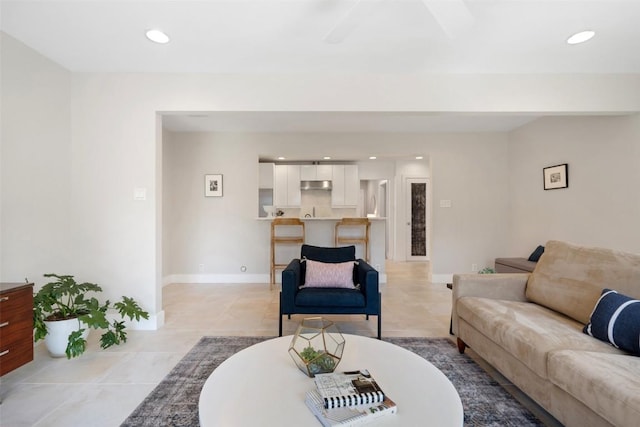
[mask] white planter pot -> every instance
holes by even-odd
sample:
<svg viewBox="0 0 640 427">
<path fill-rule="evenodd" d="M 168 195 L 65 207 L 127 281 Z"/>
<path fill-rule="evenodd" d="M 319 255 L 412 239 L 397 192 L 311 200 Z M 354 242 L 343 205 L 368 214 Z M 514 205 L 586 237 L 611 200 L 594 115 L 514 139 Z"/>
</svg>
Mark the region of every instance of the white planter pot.
<svg viewBox="0 0 640 427">
<path fill-rule="evenodd" d="M 45 321 L 48 333 L 45 337 L 45 344 L 49 352 L 52 357 L 67 357 L 65 352 L 68 344 L 68 338 L 71 333 L 80 329 L 81 328 L 81 324 L 77 318 L 72 319 L 53 321 Z M 86 339 L 89 333 L 89 329 L 86 325 L 82 325 L 86 329 L 83 333 L 83 338 Z"/>
</svg>

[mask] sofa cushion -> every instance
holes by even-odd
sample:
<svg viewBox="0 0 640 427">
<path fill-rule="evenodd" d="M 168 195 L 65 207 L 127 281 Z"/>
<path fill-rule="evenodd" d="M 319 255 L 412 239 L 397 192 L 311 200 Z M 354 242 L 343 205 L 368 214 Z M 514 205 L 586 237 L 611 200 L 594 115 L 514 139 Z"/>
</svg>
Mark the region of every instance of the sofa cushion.
<svg viewBox="0 0 640 427">
<path fill-rule="evenodd" d="M 547 356 L 550 351 L 562 349 L 578 349 L 622 354 L 622 352 L 609 345 L 594 339 L 582 333 L 582 324 L 559 313 L 533 303 L 490 299 L 477 297 L 463 297 L 458 299 L 456 307 L 458 315 L 480 332 L 526 365 L 541 378 L 547 379 Z"/>
<path fill-rule="evenodd" d="M 302 288 L 295 295 L 295 306 L 316 307 L 364 307 L 366 303 L 363 293 L 358 290 L 353 289 L 335 288 Z"/>
<path fill-rule="evenodd" d="M 305 260 L 306 267 L 304 283 L 302 288 L 311 287 L 320 287 L 325 288 L 329 287 L 346 288 L 355 289 L 353 278 L 354 261 L 350 261 L 341 263 L 327 263 L 310 260 Z"/>
<path fill-rule="evenodd" d="M 616 347 L 627 351 L 636 355 L 640 355 L 640 301 L 626 296 L 609 289 L 604 289 L 591 316 L 590 321 L 584 328 L 584 332 L 595 338 L 608 342 Z"/>
<path fill-rule="evenodd" d="M 549 356 L 549 378 L 557 386 L 568 393 L 605 418 L 614 425 L 627 426 L 637 425 L 640 418 L 640 358 L 634 356 L 570 350 L 554 351 Z"/>
<path fill-rule="evenodd" d="M 603 288 L 614 288 L 623 293 L 635 298 L 640 297 L 640 255 L 628 254 L 607 249 L 582 247 L 563 242 L 549 241 L 545 247 L 545 251 L 528 281 L 526 291 L 527 299 L 564 314 L 584 324 L 588 324 L 590 316 Z"/>
</svg>

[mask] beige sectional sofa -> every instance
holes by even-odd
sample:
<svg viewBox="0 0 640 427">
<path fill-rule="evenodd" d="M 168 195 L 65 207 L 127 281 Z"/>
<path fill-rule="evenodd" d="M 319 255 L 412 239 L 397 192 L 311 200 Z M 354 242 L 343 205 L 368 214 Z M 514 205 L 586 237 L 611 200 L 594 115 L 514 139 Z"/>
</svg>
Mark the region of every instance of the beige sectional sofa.
<svg viewBox="0 0 640 427">
<path fill-rule="evenodd" d="M 606 249 L 582 247 L 558 241 L 551 241 L 546 244 L 545 252 L 532 273 L 454 275 L 452 316 L 453 328 L 461 352 L 468 346 L 566 426 L 640 426 L 640 357 L 625 352 L 608 343 L 585 334 L 582 329 L 587 324 L 604 288 L 609 288 L 635 299 L 640 299 L 640 256 Z"/>
</svg>

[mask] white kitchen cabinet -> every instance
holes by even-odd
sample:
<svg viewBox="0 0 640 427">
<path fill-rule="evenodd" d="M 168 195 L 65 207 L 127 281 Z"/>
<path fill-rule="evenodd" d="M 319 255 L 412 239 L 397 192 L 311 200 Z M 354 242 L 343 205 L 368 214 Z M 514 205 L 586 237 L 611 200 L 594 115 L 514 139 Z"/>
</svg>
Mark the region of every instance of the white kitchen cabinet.
<svg viewBox="0 0 640 427">
<path fill-rule="evenodd" d="M 304 181 L 327 180 L 332 180 L 332 172 L 333 170 L 332 165 L 300 165 L 300 179 Z"/>
<path fill-rule="evenodd" d="M 287 206 L 288 198 L 287 192 L 288 190 L 288 172 L 287 165 L 275 165 L 274 172 L 274 196 L 273 205 L 277 207 L 282 206 Z"/>
<path fill-rule="evenodd" d="M 345 165 L 344 182 L 344 202 L 345 206 L 357 206 L 358 202 L 360 185 L 359 182 L 358 169 L 357 165 Z"/>
<path fill-rule="evenodd" d="M 332 185 L 331 202 L 333 207 L 350 207 L 357 206 L 358 202 L 359 186 L 358 168 L 357 165 L 333 165 L 332 176 Z"/>
<path fill-rule="evenodd" d="M 273 189 L 274 185 L 274 173 L 275 163 L 259 163 L 259 183 L 258 188 L 263 189 Z"/>
<path fill-rule="evenodd" d="M 333 207 L 344 206 L 344 173 L 345 165 L 333 165 L 333 169 L 332 173 L 333 177 L 332 180 L 331 203 Z"/>
<path fill-rule="evenodd" d="M 316 165 L 301 165 L 300 168 L 300 179 L 303 180 L 316 180 Z"/>
<path fill-rule="evenodd" d="M 316 179 L 319 180 L 332 180 L 332 174 L 333 169 L 332 165 L 317 165 L 316 170 Z"/>
<path fill-rule="evenodd" d="M 279 207 L 299 207 L 301 198 L 300 189 L 300 165 L 275 165 L 274 182 L 274 206 Z"/>
<path fill-rule="evenodd" d="M 299 207 L 301 203 L 300 176 L 300 165 L 288 165 L 288 183 L 287 196 L 288 206 L 292 206 Z"/>
</svg>

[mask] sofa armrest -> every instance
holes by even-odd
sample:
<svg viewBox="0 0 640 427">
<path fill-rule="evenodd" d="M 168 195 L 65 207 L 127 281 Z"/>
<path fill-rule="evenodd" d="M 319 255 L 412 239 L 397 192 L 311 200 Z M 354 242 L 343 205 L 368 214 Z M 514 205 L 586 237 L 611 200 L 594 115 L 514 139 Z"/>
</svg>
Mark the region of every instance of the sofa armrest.
<svg viewBox="0 0 640 427">
<path fill-rule="evenodd" d="M 294 310 L 295 302 L 295 296 L 301 283 L 302 277 L 300 259 L 293 259 L 282 272 L 281 295 L 281 313 L 290 313 Z"/>
<path fill-rule="evenodd" d="M 362 259 L 357 259 L 358 264 L 356 268 L 357 280 L 360 285 L 361 290 L 368 301 L 369 296 L 378 298 L 376 297 L 379 292 L 379 277 L 378 271 L 373 268 L 372 266 Z"/>
<path fill-rule="evenodd" d="M 452 329 L 455 335 L 458 335 L 458 327 L 457 302 L 460 298 L 467 297 L 478 297 L 516 301 L 527 301 L 525 294 L 526 286 L 530 273 L 499 273 L 497 274 L 454 274 L 453 278 L 452 293 Z"/>
</svg>

